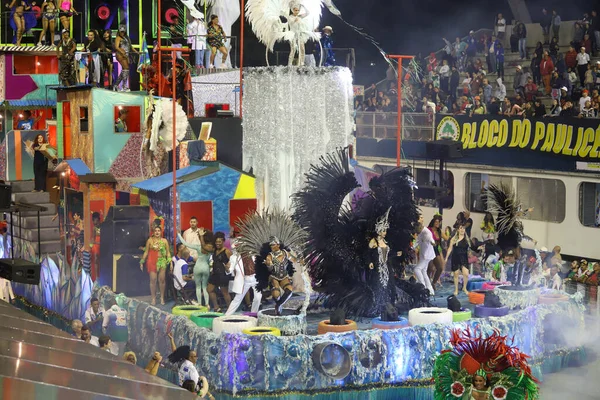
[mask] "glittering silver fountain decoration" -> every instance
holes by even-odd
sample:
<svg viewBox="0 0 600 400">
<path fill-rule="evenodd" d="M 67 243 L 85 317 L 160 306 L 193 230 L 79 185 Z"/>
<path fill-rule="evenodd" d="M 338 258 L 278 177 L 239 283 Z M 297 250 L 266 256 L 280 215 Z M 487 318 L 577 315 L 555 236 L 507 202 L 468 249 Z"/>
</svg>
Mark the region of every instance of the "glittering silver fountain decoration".
<svg viewBox="0 0 600 400">
<path fill-rule="evenodd" d="M 306 67 L 263 67 L 246 69 L 244 76 L 244 98 L 243 117 L 244 139 L 243 146 L 244 170 L 252 168 L 256 178 L 257 195 L 263 206 L 287 209 L 290 205 L 289 196 L 303 185 L 304 176 L 311 164 L 318 161 L 318 157 L 337 148 L 346 146 L 350 143 L 353 126 L 352 109 L 353 94 L 351 73 L 349 69 L 338 67 L 328 68 Z"/>
</svg>

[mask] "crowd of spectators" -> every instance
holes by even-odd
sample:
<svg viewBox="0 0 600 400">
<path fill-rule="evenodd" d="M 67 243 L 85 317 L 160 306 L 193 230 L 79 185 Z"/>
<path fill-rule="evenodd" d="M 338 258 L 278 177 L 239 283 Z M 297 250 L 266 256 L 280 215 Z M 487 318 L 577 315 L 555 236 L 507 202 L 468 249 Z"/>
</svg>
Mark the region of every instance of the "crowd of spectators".
<svg viewBox="0 0 600 400">
<path fill-rule="evenodd" d="M 594 10 L 574 23 L 573 37 L 569 43 L 560 43 L 560 27 L 565 24 L 556 10 L 548 11 L 543 9 L 540 23 L 543 36 L 529 55 L 526 46 L 528 34 L 526 25 L 518 21 L 514 21 L 510 36 L 506 38 L 507 26 L 506 21 L 502 14 L 497 15 L 494 32 L 477 34 L 472 30 L 465 39 L 457 37 L 454 42 L 442 38 L 445 45 L 440 54 L 431 53 L 425 60 L 420 54 L 403 70 L 403 111 L 465 115 L 499 115 L 533 117 L 565 117 L 598 118 L 600 109 L 600 63 L 590 59 L 600 51 L 600 18 Z M 364 101 L 358 100 L 354 104 L 357 111 L 392 112 L 397 109 L 397 81 L 387 80 L 388 91 L 378 90 L 374 84 L 367 89 Z M 505 84 L 505 53 L 519 53 L 520 65 L 508 66 L 513 82 Z M 542 102 L 543 97 L 552 99 L 552 104 L 548 107 Z M 560 46 L 570 46 L 568 51 L 562 52 Z M 513 90 L 507 92 L 507 84 Z"/>
</svg>

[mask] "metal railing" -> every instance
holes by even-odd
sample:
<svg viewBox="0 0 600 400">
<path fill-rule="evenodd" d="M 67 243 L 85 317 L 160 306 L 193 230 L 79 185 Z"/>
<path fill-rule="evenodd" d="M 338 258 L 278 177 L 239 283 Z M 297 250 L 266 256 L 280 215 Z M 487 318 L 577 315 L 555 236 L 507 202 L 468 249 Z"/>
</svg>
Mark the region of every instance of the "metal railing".
<svg viewBox="0 0 600 400">
<path fill-rule="evenodd" d="M 354 48 L 331 48 L 335 54 L 336 60 L 338 66 L 345 66 L 353 72 L 356 64 L 356 57 Z M 269 59 L 270 65 L 287 65 L 290 51 L 288 50 L 277 50 L 273 52 L 273 57 Z M 339 62 L 343 59 L 346 62 L 344 63 Z"/>
<path fill-rule="evenodd" d="M 356 138 L 393 139 L 397 137 L 397 112 L 356 112 L 355 120 L 356 128 Z M 401 113 L 402 119 L 402 140 L 425 141 L 430 141 L 434 140 L 436 122 L 435 115 L 424 113 L 408 113 Z"/>
</svg>

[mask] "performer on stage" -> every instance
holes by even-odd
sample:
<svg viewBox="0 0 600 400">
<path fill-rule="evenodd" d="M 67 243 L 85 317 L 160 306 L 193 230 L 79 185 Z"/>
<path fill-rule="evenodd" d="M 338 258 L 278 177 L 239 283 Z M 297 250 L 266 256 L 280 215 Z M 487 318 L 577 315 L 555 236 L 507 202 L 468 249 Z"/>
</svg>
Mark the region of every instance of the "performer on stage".
<svg viewBox="0 0 600 400">
<path fill-rule="evenodd" d="M 296 260 L 289 251 L 281 248 L 282 242 L 275 236 L 270 238 L 269 244 L 271 251 L 267 256 L 265 262 L 270 274 L 269 278 L 269 282 L 271 289 L 271 295 L 276 302 L 275 307 L 278 316 L 281 314 L 283 305 L 289 300 L 293 293 L 292 278 L 294 271 L 293 264 Z"/>
<path fill-rule="evenodd" d="M 325 26 L 323 29 L 323 34 L 321 38 L 321 44 L 323 49 L 323 53 L 320 57 L 324 57 L 322 65 L 325 66 L 335 66 L 336 61 L 335 60 L 335 54 L 333 50 L 333 40 L 331 36 L 333 32 L 332 26 Z"/>
<path fill-rule="evenodd" d="M 219 20 L 217 15 L 212 15 L 211 17 L 209 26 L 207 32 L 207 41 L 210 48 L 211 49 L 210 64 L 209 68 L 214 68 L 214 61 L 218 50 L 222 55 L 222 59 L 220 68 L 226 68 L 227 52 L 225 45 L 226 39 L 227 41 L 227 36 L 223 29 L 219 24 Z"/>
<path fill-rule="evenodd" d="M 101 87 L 104 87 L 104 73 L 107 72 L 108 74 L 108 87 L 112 90 L 113 80 L 113 54 L 114 48 L 112 38 L 112 31 L 109 29 L 102 31 L 102 40 L 105 50 L 101 55 L 102 64 L 102 68 Z"/>
<path fill-rule="evenodd" d="M 239 307 L 252 287 L 253 292 L 253 299 L 251 308 L 251 312 L 257 313 L 261 303 L 262 293 L 256 289 L 257 282 L 255 272 L 255 263 L 251 256 L 241 256 L 236 250 L 236 244 L 234 240 L 232 243 L 232 255 L 230 259 L 230 267 L 235 275 L 232 290 L 232 292 L 236 294 L 229 307 L 225 315 L 230 315 L 236 312 Z"/>
<path fill-rule="evenodd" d="M 59 14 L 61 23 L 64 30 L 69 30 L 70 26 L 71 19 L 73 15 L 78 15 L 78 12 L 74 8 L 72 2 L 69 0 L 63 0 L 60 5 L 60 10 Z"/>
<path fill-rule="evenodd" d="M 114 43 L 114 48 L 117 60 L 121 66 L 122 70 L 115 84 L 114 89 L 120 91 L 129 91 L 129 72 L 131 57 L 131 52 L 138 54 L 138 51 L 134 48 L 133 48 L 131 40 L 127 34 L 127 27 L 124 25 L 119 25 L 118 34 Z M 119 87 L 122 83 L 122 86 L 119 90 Z"/>
<path fill-rule="evenodd" d="M 93 30 L 89 30 L 87 34 L 88 42 L 84 46 L 84 52 L 88 53 L 87 65 L 88 73 L 88 84 L 95 84 L 100 86 L 102 71 L 101 53 L 106 51 L 102 41 L 97 35 L 97 31 Z"/>
<path fill-rule="evenodd" d="M 394 278 L 402 275 L 404 262 L 411 258 L 413 234 L 418 220 L 418 211 L 414 201 L 412 188 L 414 184 L 407 169 L 396 169 L 371 179 L 369 192 L 353 209 L 343 200 L 359 186 L 354 174 L 350 170 L 347 148 L 321 158 L 321 165 L 313 165 L 307 174 L 306 185 L 303 190 L 293 195 L 295 213 L 294 218 L 310 236 L 305 253 L 313 285 L 330 308 L 338 309 L 351 316 L 380 317 L 385 320 L 398 320 L 387 309 L 402 311 L 412 308 L 427 305 L 430 293 L 423 285 Z"/>
<path fill-rule="evenodd" d="M 54 0 L 44 0 L 44 1 L 41 7 L 42 23 L 42 31 L 39 38 L 37 45 L 41 46 L 45 38 L 46 32 L 49 27 L 49 41 L 51 46 L 55 45 L 54 44 L 54 38 L 55 34 L 58 11 Z"/>
<path fill-rule="evenodd" d="M 204 298 L 204 305 L 210 307 L 208 288 L 210 272 L 211 267 L 209 261 L 214 249 L 214 239 L 213 235 L 208 233 L 204 228 L 198 228 L 198 235 L 200 239 L 200 245 L 188 242 L 178 233 L 178 240 L 191 250 L 195 250 L 197 252 L 197 256 L 193 271 L 194 280 L 196 284 L 196 294 L 199 303 Z"/>
<path fill-rule="evenodd" d="M 231 297 L 228 290 L 229 282 L 232 277 L 228 274 L 229 268 L 229 261 L 232 255 L 231 251 L 223 246 L 225 239 L 223 232 L 215 232 L 215 249 L 212 258 L 212 270 L 209 277 L 207 290 L 212 304 L 212 308 L 217 312 L 221 312 L 217 297 L 217 291 L 219 291 L 222 295 L 228 308 L 231 302 Z"/>
<path fill-rule="evenodd" d="M 147 241 L 143 255 L 140 261 L 140 268 L 143 272 L 144 264 L 148 259 L 146 266 L 150 277 L 151 304 L 156 305 L 156 293 L 157 273 L 160 289 L 161 301 L 161 305 L 165 305 L 165 298 L 166 286 L 165 275 L 167 268 L 171 263 L 171 258 L 169 245 L 166 239 L 162 237 L 162 229 L 159 227 L 155 227 L 152 235 Z"/>
<path fill-rule="evenodd" d="M 435 294 L 434 290 L 431 284 L 427 271 L 430 261 L 435 258 L 434 246 L 435 244 L 431 231 L 423 225 L 424 220 L 422 215 L 419 216 L 418 224 L 420 232 L 417 238 L 417 244 L 419 249 L 418 260 L 417 264 L 414 270 L 414 273 L 418 282 L 424 285 L 429 291 L 432 296 Z"/>
<path fill-rule="evenodd" d="M 34 154 L 33 163 L 34 179 L 35 183 L 34 192 L 42 192 L 46 191 L 46 181 L 48 166 L 48 162 L 47 155 L 45 153 L 49 145 L 43 134 L 38 134 L 35 138 L 32 147 Z"/>
<path fill-rule="evenodd" d="M 69 31 L 63 28 L 62 33 L 62 37 L 57 47 L 57 55 L 60 62 L 59 76 L 62 86 L 75 86 L 77 83 L 75 68 L 75 60 L 74 58 L 76 50 L 76 43 L 69 35 Z"/>
<path fill-rule="evenodd" d="M 200 69 L 204 68 L 204 55 L 206 48 L 206 41 L 207 29 L 204 20 L 204 15 L 201 13 L 197 16 L 187 25 L 187 41 L 194 53 L 195 73 L 199 75 Z"/>
<path fill-rule="evenodd" d="M 12 28 L 16 33 L 16 45 L 20 47 L 23 34 L 37 24 L 37 22 L 34 14 L 30 12 L 32 7 L 36 5 L 35 1 L 30 4 L 28 1 L 22 0 L 12 0 L 11 3 L 6 5 L 11 11 L 11 17 L 10 24 Z"/>
<path fill-rule="evenodd" d="M 305 62 L 305 43 L 314 36 L 309 24 L 307 24 L 305 19 L 309 14 L 308 10 L 299 2 L 294 1 L 290 5 L 290 11 L 287 17 L 289 31 L 286 34 L 286 38 L 290 43 L 291 48 L 288 62 L 288 66 L 294 65 L 294 60 L 297 56 L 298 61 L 297 66 L 303 66 Z M 304 12 L 300 13 L 303 8 Z"/>
<path fill-rule="evenodd" d="M 450 242 L 444 263 L 445 266 L 451 254 L 452 256 L 452 272 L 454 279 L 454 295 L 457 296 L 459 288 L 458 287 L 460 274 L 463 274 L 463 292 L 468 295 L 467 286 L 469 277 L 468 260 L 468 251 L 471 246 L 471 242 L 469 238 L 466 234 L 465 225 L 459 225 L 455 235 Z"/>
</svg>

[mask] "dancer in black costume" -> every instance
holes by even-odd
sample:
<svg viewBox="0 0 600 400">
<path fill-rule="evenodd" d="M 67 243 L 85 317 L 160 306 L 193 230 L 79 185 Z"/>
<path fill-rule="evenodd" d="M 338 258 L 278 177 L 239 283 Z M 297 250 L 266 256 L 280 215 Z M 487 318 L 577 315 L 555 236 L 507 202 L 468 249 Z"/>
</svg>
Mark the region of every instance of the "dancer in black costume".
<svg viewBox="0 0 600 400">
<path fill-rule="evenodd" d="M 345 311 L 350 316 L 380 316 L 385 320 L 388 316 L 389 304 L 401 311 L 428 304 L 429 292 L 423 285 L 395 278 L 402 276 L 402 266 L 411 257 L 413 233 L 418 220 L 418 213 L 412 191 L 414 184 L 407 169 L 395 169 L 371 180 L 369 196 L 360 201 L 354 211 L 344 200 L 358 185 L 354 173 L 350 171 L 347 148 L 322 157 L 320 165 L 313 165 L 306 175 L 306 187 L 293 196 L 294 219 L 309 235 L 305 253 L 305 260 L 315 288 L 325 300 L 328 307 Z"/>
</svg>

